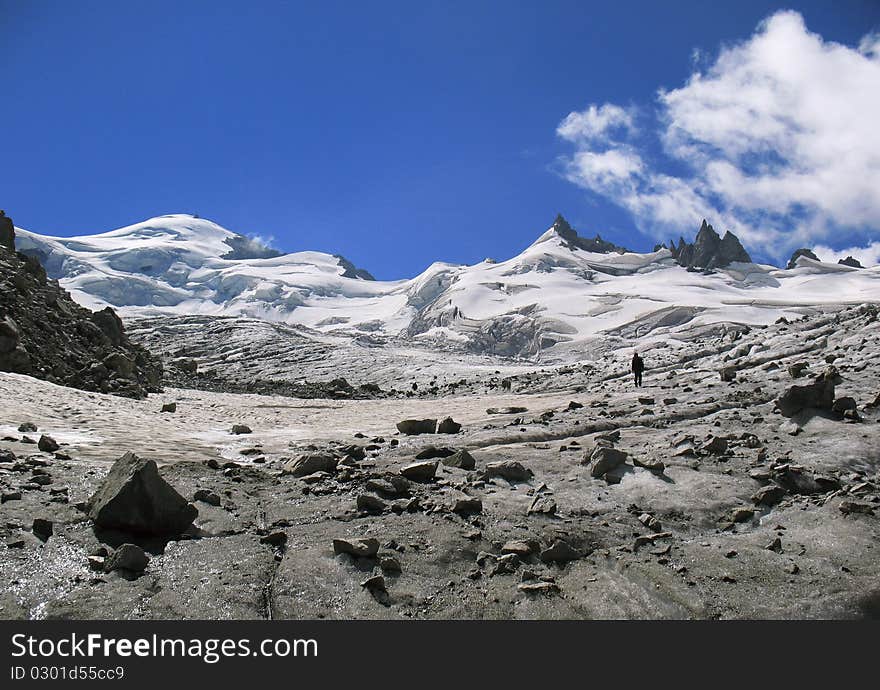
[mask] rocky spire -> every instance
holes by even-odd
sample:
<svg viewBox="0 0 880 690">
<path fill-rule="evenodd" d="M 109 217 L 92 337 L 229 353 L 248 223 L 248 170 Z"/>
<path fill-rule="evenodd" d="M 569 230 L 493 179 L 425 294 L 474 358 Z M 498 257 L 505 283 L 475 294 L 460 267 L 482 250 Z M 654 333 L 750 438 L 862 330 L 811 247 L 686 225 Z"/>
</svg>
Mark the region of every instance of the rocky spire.
<svg viewBox="0 0 880 690">
<path fill-rule="evenodd" d="M 751 258 L 735 235 L 728 231 L 722 238 L 704 218 L 693 244 L 687 243 L 683 238 L 679 239 L 678 247 L 671 241 L 669 248 L 673 256 L 679 264 L 685 267 L 695 269 L 706 269 L 723 268 L 734 262 L 751 263 Z"/>
<path fill-rule="evenodd" d="M 597 253 L 625 253 L 630 250 L 605 240 L 597 233 L 595 238 L 586 238 L 579 236 L 576 232 L 561 214 L 558 214 L 553 224 L 552 228 L 563 240 L 566 245 L 569 249 L 581 249 L 585 251 Z"/>
</svg>

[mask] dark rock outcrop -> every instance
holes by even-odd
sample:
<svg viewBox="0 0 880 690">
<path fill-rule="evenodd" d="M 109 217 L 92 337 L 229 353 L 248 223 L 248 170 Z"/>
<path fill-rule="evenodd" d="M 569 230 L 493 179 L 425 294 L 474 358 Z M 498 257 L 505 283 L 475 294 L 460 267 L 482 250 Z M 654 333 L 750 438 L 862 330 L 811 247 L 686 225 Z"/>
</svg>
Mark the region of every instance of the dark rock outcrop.
<svg viewBox="0 0 880 690">
<path fill-rule="evenodd" d="M 671 241 L 669 249 L 677 263 L 684 267 L 694 269 L 708 269 L 723 268 L 734 262 L 751 263 L 751 258 L 735 235 L 728 231 L 721 237 L 708 222 L 704 219 L 693 243 L 688 243 L 681 237 L 677 246 Z"/>
<path fill-rule="evenodd" d="M 104 481 L 88 502 L 88 514 L 98 527 L 144 536 L 175 536 L 184 532 L 198 515 L 198 510 L 159 475 L 158 468 L 154 461 L 140 458 L 133 453 L 129 452 L 115 462 Z"/>
<path fill-rule="evenodd" d="M 815 261 L 821 261 L 809 248 L 800 248 L 794 251 L 786 267 L 789 270 L 797 267 L 797 259 L 802 256 L 804 256 Z"/>
<path fill-rule="evenodd" d="M 839 259 L 838 264 L 854 268 L 864 268 L 862 264 L 858 260 L 851 256 L 848 256 L 844 259 Z"/>
<path fill-rule="evenodd" d="M 15 239 L 14 225 L 11 219 L 5 215 L 4 211 L 0 209 L 0 246 L 2 246 L 9 250 L 15 251 L 14 237 Z"/>
<path fill-rule="evenodd" d="M 590 252 L 601 253 L 625 253 L 630 250 L 602 239 L 598 234 L 593 238 L 586 238 L 579 236 L 561 214 L 558 214 L 552 227 L 561 238 L 569 249 L 579 249 Z"/>
<path fill-rule="evenodd" d="M 224 259 L 235 260 L 273 258 L 284 255 L 283 253 L 277 250 L 268 247 L 258 240 L 240 234 L 223 241 L 232 248 L 228 252 L 220 257 Z"/>
<path fill-rule="evenodd" d="M 126 335 L 121 320 L 110 308 L 94 313 L 77 304 L 54 280 L 50 280 L 38 260 L 15 251 L 12 220 L 0 213 L 0 370 L 28 375 L 62 385 L 93 391 L 142 398 L 149 392 L 158 392 L 162 377 L 161 362 L 145 349 L 132 343 Z"/>
</svg>

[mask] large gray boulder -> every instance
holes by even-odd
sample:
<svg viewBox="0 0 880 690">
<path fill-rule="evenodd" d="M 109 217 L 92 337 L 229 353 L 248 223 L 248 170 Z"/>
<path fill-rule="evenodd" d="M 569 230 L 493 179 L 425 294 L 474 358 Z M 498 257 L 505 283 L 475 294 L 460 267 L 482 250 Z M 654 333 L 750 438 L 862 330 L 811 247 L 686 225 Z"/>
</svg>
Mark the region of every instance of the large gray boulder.
<svg viewBox="0 0 880 690">
<path fill-rule="evenodd" d="M 437 427 L 437 419 L 424 419 L 420 420 L 412 419 L 408 419 L 397 423 L 397 428 L 400 433 L 407 435 L 430 434 L 436 433 Z"/>
<path fill-rule="evenodd" d="M 114 463 L 108 475 L 88 503 L 88 516 L 100 527 L 143 536 L 174 536 L 183 533 L 198 515 L 198 510 L 160 476 L 155 462 L 138 457 L 134 453 L 128 452 Z"/>
<path fill-rule="evenodd" d="M 288 474 L 298 477 L 303 477 L 318 472 L 326 472 L 331 473 L 335 472 L 339 461 L 338 457 L 328 454 L 302 454 L 295 459 L 284 463 L 282 467 L 282 474 Z"/>
<path fill-rule="evenodd" d="M 805 385 L 795 385 L 788 388 L 776 401 L 776 407 L 783 416 L 791 417 L 805 409 L 832 410 L 835 398 L 835 384 L 839 377 L 836 368 L 830 367 L 810 383 Z"/>
</svg>

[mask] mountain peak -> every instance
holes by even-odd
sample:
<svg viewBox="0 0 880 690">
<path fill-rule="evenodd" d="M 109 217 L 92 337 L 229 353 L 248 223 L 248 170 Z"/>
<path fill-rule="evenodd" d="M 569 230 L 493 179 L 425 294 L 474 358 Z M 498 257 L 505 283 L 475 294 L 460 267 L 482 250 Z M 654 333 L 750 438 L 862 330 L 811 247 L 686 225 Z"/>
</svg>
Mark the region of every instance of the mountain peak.
<svg viewBox="0 0 880 690">
<path fill-rule="evenodd" d="M 549 233 L 555 233 L 563 242 L 564 246 L 569 249 L 580 249 L 584 251 L 596 253 L 627 253 L 629 250 L 602 239 L 598 232 L 594 238 L 585 238 L 578 235 L 578 234 L 560 213 L 558 213 Z"/>
<path fill-rule="evenodd" d="M 729 231 L 725 232 L 723 239 L 716 231 L 704 218 L 693 244 L 688 243 L 681 237 L 677 246 L 674 242 L 670 242 L 669 248 L 673 256 L 680 265 L 687 268 L 700 269 L 723 268 L 734 262 L 751 263 L 751 258 L 735 235 Z"/>
</svg>

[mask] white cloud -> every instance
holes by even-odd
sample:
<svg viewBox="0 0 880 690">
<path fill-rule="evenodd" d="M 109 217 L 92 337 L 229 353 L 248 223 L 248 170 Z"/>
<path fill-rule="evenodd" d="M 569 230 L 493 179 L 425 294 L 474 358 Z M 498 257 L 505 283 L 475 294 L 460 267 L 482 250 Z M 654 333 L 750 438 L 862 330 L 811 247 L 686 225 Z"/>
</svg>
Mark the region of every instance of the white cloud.
<svg viewBox="0 0 880 690">
<path fill-rule="evenodd" d="M 631 132 L 635 131 L 634 118 L 632 112 L 614 104 L 605 104 L 601 106 L 591 105 L 585 110 L 571 113 L 560 123 L 557 129 L 557 134 L 564 139 L 574 142 L 585 140 L 605 140 L 611 130 L 623 130 Z"/>
<path fill-rule="evenodd" d="M 716 226 L 734 230 L 749 248 L 780 259 L 797 246 L 830 240 L 841 231 L 869 242 L 880 230 L 880 34 L 867 35 L 856 49 L 828 41 L 808 31 L 800 15 L 787 10 L 770 16 L 747 41 L 724 48 L 704 72 L 695 72 L 682 87 L 657 93 L 656 159 L 666 157 L 689 172 L 677 178 L 663 173 L 664 166 L 637 152 L 630 137 L 618 141 L 589 132 L 602 134 L 612 128 L 617 106 L 606 104 L 568 115 L 556 131 L 577 147 L 566 168 L 566 177 L 630 210 L 641 230 L 658 237 L 692 233 L 703 216 L 711 219 Z M 627 184 L 608 184 L 608 179 L 621 171 Z M 639 166 L 610 165 L 614 161 L 639 160 Z M 601 174 L 595 172 L 600 159 L 608 164 Z M 631 129 L 621 124 L 618 130 L 631 135 Z"/>
</svg>

